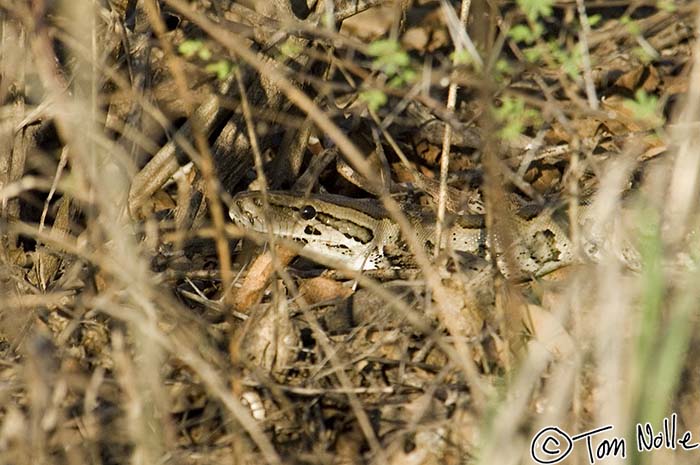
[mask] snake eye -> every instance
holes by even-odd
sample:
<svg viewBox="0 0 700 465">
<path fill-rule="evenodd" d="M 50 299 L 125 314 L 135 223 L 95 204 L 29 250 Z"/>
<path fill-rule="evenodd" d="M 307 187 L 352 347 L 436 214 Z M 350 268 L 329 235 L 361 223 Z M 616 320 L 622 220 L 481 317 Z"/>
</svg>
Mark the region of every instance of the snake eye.
<svg viewBox="0 0 700 465">
<path fill-rule="evenodd" d="M 301 210 L 300 213 L 301 217 L 305 220 L 309 220 L 313 219 L 316 215 L 316 210 L 313 206 L 309 205 L 305 205 Z"/>
</svg>

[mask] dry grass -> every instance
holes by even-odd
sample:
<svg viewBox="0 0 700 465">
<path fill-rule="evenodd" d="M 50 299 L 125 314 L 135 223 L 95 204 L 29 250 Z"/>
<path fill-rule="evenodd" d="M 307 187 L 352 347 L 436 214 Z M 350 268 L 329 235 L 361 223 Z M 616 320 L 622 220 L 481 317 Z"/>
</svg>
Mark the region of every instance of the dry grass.
<svg viewBox="0 0 700 465">
<path fill-rule="evenodd" d="M 625 438 L 626 457 L 608 457 L 604 463 L 697 463 L 697 451 L 665 447 L 637 453 L 638 423 L 662 432 L 663 418 L 677 422 L 678 439 L 687 431 L 700 436 L 700 401 L 696 323 L 700 298 L 698 259 L 700 76 L 697 2 L 556 2 L 551 17 L 526 17 L 518 5 L 495 2 L 317 2 L 304 12 L 303 2 L 151 1 L 0 2 L 0 461 L 5 464 L 441 463 L 498 464 L 531 463 L 532 440 L 544 427 L 555 426 L 573 435 L 609 425 L 614 427 L 592 440 Z M 241 238 L 261 239 L 229 223 L 226 211 L 234 193 L 247 190 L 319 189 L 362 198 L 374 193 L 400 227 L 419 268 L 407 280 L 361 272 L 321 259 L 292 261 L 299 250 L 268 234 L 266 252 Z M 466 209 L 483 209 L 490 239 L 516 240 L 507 203 L 514 193 L 540 207 L 566 203 L 577 262 L 540 278 L 508 279 L 486 267 L 460 267 L 442 255 L 422 249 L 395 191 L 409 181 L 418 189 L 417 200 L 435 208 L 439 231 L 464 190 L 472 193 Z M 339 177 L 333 149 L 365 179 L 362 189 Z M 579 440 L 563 464 L 590 463 L 584 440 Z M 507 34 L 516 24 L 531 30 L 545 28 L 532 41 Z M 377 52 L 378 37 L 396 40 L 398 49 Z M 358 16 L 351 8 L 378 4 Z M 346 20 L 339 32 L 328 19 Z M 181 44 L 195 48 L 188 57 Z M 383 95 L 389 103 L 372 106 Z"/>
</svg>

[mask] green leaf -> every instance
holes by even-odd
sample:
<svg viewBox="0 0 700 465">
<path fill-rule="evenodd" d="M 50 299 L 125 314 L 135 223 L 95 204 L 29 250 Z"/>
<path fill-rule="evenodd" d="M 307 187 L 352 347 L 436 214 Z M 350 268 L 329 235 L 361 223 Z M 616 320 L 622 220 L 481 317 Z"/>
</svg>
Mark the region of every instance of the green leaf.
<svg viewBox="0 0 700 465">
<path fill-rule="evenodd" d="M 494 118 L 501 126 L 498 132 L 502 139 L 511 140 L 521 134 L 528 125 L 539 123 L 541 119 L 539 114 L 536 110 L 526 107 L 523 99 L 515 97 L 505 97 L 502 101 L 501 106 L 492 108 L 492 113 Z"/>
<path fill-rule="evenodd" d="M 408 76 L 401 76 L 402 73 L 407 72 L 411 62 L 409 54 L 401 48 L 400 44 L 394 40 L 383 39 L 372 42 L 368 47 L 368 54 L 375 57 L 372 65 L 374 69 L 382 70 L 389 77 L 398 77 L 394 82 L 398 85 L 407 81 Z"/>
<path fill-rule="evenodd" d="M 536 47 L 531 47 L 523 50 L 523 53 L 526 59 L 527 60 L 532 63 L 535 63 L 539 61 L 543 54 L 542 48 L 538 46 L 534 46 Z"/>
<path fill-rule="evenodd" d="M 509 74 L 513 72 L 513 68 L 509 62 L 505 59 L 501 58 L 502 59 L 498 59 L 495 65 L 495 70 L 500 74 L 505 74 L 503 75 Z"/>
<path fill-rule="evenodd" d="M 367 52 L 370 56 L 380 57 L 395 53 L 401 51 L 401 47 L 398 41 L 389 39 L 379 39 L 369 44 Z"/>
<path fill-rule="evenodd" d="M 657 56 L 651 54 L 648 49 L 640 46 L 636 46 L 631 51 L 632 55 L 638 59 L 645 64 L 650 64 L 653 60 L 657 58 Z"/>
<path fill-rule="evenodd" d="M 407 68 L 397 73 L 393 78 L 389 80 L 388 84 L 390 87 L 399 88 L 406 84 L 414 82 L 417 78 L 417 73 L 413 69 Z"/>
<path fill-rule="evenodd" d="M 380 69 L 390 76 L 398 73 L 400 69 L 406 66 L 410 63 L 410 58 L 406 52 L 398 52 L 379 57 L 374 62 L 375 68 Z"/>
<path fill-rule="evenodd" d="M 514 26 L 509 30 L 508 34 L 511 38 L 517 42 L 523 42 L 527 44 L 533 44 L 537 39 L 541 37 L 544 30 L 543 26 L 539 23 L 535 23 L 532 27 L 523 24 L 519 24 Z"/>
<path fill-rule="evenodd" d="M 231 73 L 233 69 L 232 63 L 226 60 L 219 60 L 219 61 L 207 64 L 205 68 L 207 72 L 216 74 L 218 79 L 222 80 L 228 77 Z"/>
<path fill-rule="evenodd" d="M 186 40 L 179 45 L 178 49 L 179 53 L 189 58 L 193 56 L 205 47 L 203 41 L 195 39 L 190 40 Z"/>
<path fill-rule="evenodd" d="M 493 73 L 493 77 L 495 81 L 499 83 L 503 82 L 504 78 L 513 74 L 514 70 L 510 63 L 505 59 L 502 58 L 497 60 L 494 66 Z"/>
<path fill-rule="evenodd" d="M 362 91 L 359 95 L 359 99 L 367 104 L 367 105 L 371 110 L 376 111 L 387 103 L 387 98 L 386 94 L 382 91 L 378 89 L 369 89 Z"/>
<path fill-rule="evenodd" d="M 198 52 L 197 54 L 200 59 L 204 61 L 208 61 L 212 58 L 212 54 L 210 50 L 206 47 L 202 47 Z"/>
<path fill-rule="evenodd" d="M 583 62 L 582 51 L 580 44 L 574 47 L 569 51 L 568 49 L 563 49 L 559 43 L 555 41 L 552 41 L 548 43 L 551 55 L 572 80 L 577 80 L 579 77 Z"/>
<path fill-rule="evenodd" d="M 594 27 L 598 24 L 599 24 L 602 19 L 602 15 L 600 14 L 596 14 L 588 16 L 588 20 L 590 27 Z"/>
<path fill-rule="evenodd" d="M 462 50 L 458 51 L 454 51 L 450 54 L 450 58 L 455 65 L 464 65 L 472 63 L 472 59 L 471 56 L 467 50 Z"/>
<path fill-rule="evenodd" d="M 648 94 L 642 89 L 638 89 L 635 93 L 635 100 L 626 100 L 623 105 L 632 113 L 637 120 L 656 126 L 661 126 L 664 121 L 663 117 L 659 114 L 658 99 L 655 95 Z"/>
<path fill-rule="evenodd" d="M 517 0 L 517 3 L 526 15 L 532 22 L 537 21 L 541 17 L 549 17 L 552 13 L 552 5 L 554 4 L 554 0 Z"/>
<path fill-rule="evenodd" d="M 522 24 L 519 24 L 514 26 L 508 31 L 508 35 L 516 42 L 524 42 L 528 44 L 532 44 L 535 41 L 536 37 L 532 29 L 526 25 Z"/>
<path fill-rule="evenodd" d="M 641 30 L 639 24 L 629 16 L 627 14 L 620 19 L 620 23 L 625 26 L 627 30 L 630 35 L 637 36 L 641 34 Z"/>
<path fill-rule="evenodd" d="M 289 58 L 293 58 L 297 56 L 302 52 L 302 48 L 295 39 L 289 37 L 280 47 L 280 53 L 284 56 Z"/>
</svg>

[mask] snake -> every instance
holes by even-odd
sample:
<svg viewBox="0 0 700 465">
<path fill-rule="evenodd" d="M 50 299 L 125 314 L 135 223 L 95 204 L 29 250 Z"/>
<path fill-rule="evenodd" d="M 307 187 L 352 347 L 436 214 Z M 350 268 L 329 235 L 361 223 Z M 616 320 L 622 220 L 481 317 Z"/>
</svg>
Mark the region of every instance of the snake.
<svg viewBox="0 0 700 465">
<path fill-rule="evenodd" d="M 299 243 L 304 251 L 356 270 L 376 270 L 411 266 L 411 256 L 405 234 L 413 234 L 427 253 L 434 254 L 436 247 L 459 253 L 480 257 L 494 262 L 504 276 L 542 276 L 576 261 L 575 247 L 571 237 L 565 208 L 550 209 L 534 214 L 515 211 L 500 229 L 509 231 L 509 235 L 489 234 L 484 214 L 455 214 L 445 226 L 442 241 L 438 241 L 435 213 L 429 208 L 424 208 L 408 203 L 401 208 L 410 225 L 410 231 L 402 231 L 398 223 L 377 199 L 360 199 L 331 194 L 305 194 L 282 191 L 263 192 L 249 191 L 236 194 L 232 200 L 229 215 L 233 222 L 241 228 L 258 233 L 271 234 L 279 238 Z M 599 245 L 595 239 L 588 238 L 585 250 L 594 254 Z"/>
</svg>

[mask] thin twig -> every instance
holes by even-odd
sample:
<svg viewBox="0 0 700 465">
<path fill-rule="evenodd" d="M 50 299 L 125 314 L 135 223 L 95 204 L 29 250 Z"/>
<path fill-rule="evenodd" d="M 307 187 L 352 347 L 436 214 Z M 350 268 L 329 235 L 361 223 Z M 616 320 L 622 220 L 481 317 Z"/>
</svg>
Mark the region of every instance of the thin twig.
<svg viewBox="0 0 700 465">
<path fill-rule="evenodd" d="M 435 257 L 439 255 L 443 247 L 443 233 L 445 214 L 447 199 L 447 179 L 449 172 L 450 151 L 452 134 L 452 126 L 446 123 L 444 129 L 441 156 L 440 169 L 440 187 L 438 199 L 438 207 L 436 223 L 436 237 L 437 243 L 435 249 Z M 456 105 L 457 89 L 457 85 L 453 80 L 449 87 L 446 108 L 448 112 L 453 112 Z M 462 0 L 461 6 L 459 23 L 461 30 L 466 30 L 466 28 L 471 0 Z M 455 55 L 453 59 L 453 64 L 457 64 L 461 54 L 464 50 L 464 44 L 462 40 L 454 40 L 455 50 Z M 452 8 L 443 0 L 443 9 L 445 10 Z"/>
</svg>

